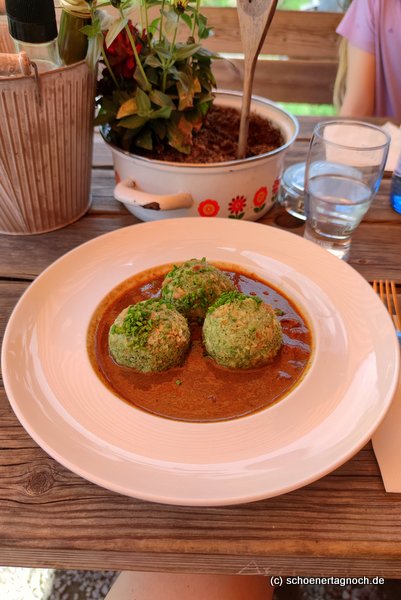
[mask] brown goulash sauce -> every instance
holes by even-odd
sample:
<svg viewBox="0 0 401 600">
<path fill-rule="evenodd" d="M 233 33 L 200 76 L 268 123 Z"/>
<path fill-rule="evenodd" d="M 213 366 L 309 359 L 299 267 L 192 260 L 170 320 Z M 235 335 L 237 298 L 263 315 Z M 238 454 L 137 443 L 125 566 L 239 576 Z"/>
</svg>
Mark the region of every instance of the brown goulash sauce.
<svg viewBox="0 0 401 600">
<path fill-rule="evenodd" d="M 237 418 L 267 407 L 285 396 L 304 375 L 311 356 L 311 334 L 307 322 L 295 305 L 280 292 L 255 276 L 238 270 L 233 266 L 214 264 L 230 277 L 238 289 L 246 294 L 255 295 L 284 312 L 279 318 L 283 331 L 283 345 L 277 356 L 266 366 L 248 370 L 233 370 L 218 366 L 211 358 L 205 356 L 201 336 L 201 324 L 191 324 L 191 347 L 183 365 L 159 373 L 139 373 L 127 367 L 117 365 L 111 357 L 108 348 L 108 332 L 117 315 L 128 305 L 159 295 L 164 276 L 170 270 L 172 265 L 167 265 L 143 272 L 124 282 L 116 288 L 104 299 L 95 312 L 89 328 L 88 349 L 92 364 L 99 377 L 112 391 L 125 401 L 150 413 L 177 420 L 205 422 Z"/>
</svg>

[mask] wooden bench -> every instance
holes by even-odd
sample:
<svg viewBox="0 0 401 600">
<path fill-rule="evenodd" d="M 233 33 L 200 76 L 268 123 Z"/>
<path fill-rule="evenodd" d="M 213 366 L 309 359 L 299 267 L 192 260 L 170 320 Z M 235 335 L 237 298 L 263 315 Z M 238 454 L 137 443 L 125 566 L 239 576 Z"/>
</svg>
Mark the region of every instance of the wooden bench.
<svg viewBox="0 0 401 600">
<path fill-rule="evenodd" d="M 338 63 L 338 37 L 335 30 L 342 17 L 339 13 L 306 12 L 292 11 L 276 11 L 269 31 L 259 58 L 255 73 L 253 92 L 276 101 L 313 103 L 332 103 L 333 89 Z M 235 8 L 208 8 L 203 11 L 208 18 L 208 23 L 214 28 L 214 36 L 207 41 L 207 47 L 220 53 L 238 55 L 228 60 L 216 61 L 214 72 L 219 87 L 230 89 L 242 89 L 243 61 L 238 56 L 242 50 L 237 13 Z"/>
<path fill-rule="evenodd" d="M 271 27 L 261 52 L 256 69 L 253 89 L 254 93 L 267 97 L 275 101 L 292 102 L 302 102 L 316 104 L 332 102 L 333 87 L 338 63 L 338 37 L 335 31 L 342 15 L 337 13 L 286 11 L 277 11 L 273 19 Z M 214 62 L 214 72 L 219 88 L 241 90 L 243 72 L 242 47 L 236 8 L 204 8 L 203 12 L 208 19 L 208 24 L 213 27 L 214 35 L 208 39 L 205 45 L 212 50 L 224 54 L 225 58 Z M 0 17 L 0 26 L 6 27 L 6 17 Z"/>
</svg>

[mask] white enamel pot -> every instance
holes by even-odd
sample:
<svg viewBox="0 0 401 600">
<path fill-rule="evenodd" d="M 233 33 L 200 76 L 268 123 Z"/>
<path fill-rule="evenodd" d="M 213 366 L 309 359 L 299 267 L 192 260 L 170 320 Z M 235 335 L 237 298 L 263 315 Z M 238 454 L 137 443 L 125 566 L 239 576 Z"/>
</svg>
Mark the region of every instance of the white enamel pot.
<svg viewBox="0 0 401 600">
<path fill-rule="evenodd" d="M 130 212 L 143 221 L 190 216 L 217 217 L 235 218 L 254 221 L 262 217 L 273 205 L 276 199 L 286 151 L 296 138 L 299 128 L 297 120 L 290 114 L 270 101 L 261 97 L 253 96 L 251 106 L 252 111 L 272 121 L 282 132 L 285 141 L 282 146 L 273 151 L 253 157 L 219 163 L 203 164 L 184 164 L 147 159 L 124 151 L 107 142 L 112 151 L 117 184 L 114 190 L 114 197 L 125 205 Z M 241 108 L 241 92 L 217 92 L 215 102 L 220 105 Z"/>
</svg>

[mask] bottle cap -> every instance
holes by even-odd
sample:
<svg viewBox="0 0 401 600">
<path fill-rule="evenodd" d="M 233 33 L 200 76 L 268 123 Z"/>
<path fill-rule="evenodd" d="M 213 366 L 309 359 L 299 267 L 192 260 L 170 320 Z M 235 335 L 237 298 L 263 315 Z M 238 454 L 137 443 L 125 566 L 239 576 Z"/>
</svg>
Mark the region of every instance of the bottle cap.
<svg viewBox="0 0 401 600">
<path fill-rule="evenodd" d="M 57 36 L 57 28 L 54 4 L 54 0 L 6 0 L 6 11 L 8 19 L 8 26 L 11 37 L 17 40 L 30 43 L 46 43 L 54 40 Z"/>
</svg>

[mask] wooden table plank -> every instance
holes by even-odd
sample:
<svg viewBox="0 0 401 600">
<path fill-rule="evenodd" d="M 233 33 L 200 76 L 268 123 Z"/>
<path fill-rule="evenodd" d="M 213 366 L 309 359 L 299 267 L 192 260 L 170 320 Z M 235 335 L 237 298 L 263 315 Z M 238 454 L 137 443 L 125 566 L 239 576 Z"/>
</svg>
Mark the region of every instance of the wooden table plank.
<svg viewBox="0 0 401 600">
<path fill-rule="evenodd" d="M 116 229 L 140 222 L 124 209 L 124 212 L 110 213 L 88 213 L 78 221 L 62 229 L 40 235 L 14 236 L 0 235 L 0 253 L 7 257 L 7 261 L 2 261 L 0 265 L 0 278 L 33 279 L 55 260 L 77 246 L 98 236 Z"/>
<path fill-rule="evenodd" d="M 99 196 L 94 197 L 93 207 L 82 219 L 60 230 L 39 235 L 19 236 L 0 235 L 0 254 L 8 257 L 6 261 L 0 261 L 0 277 L 32 280 L 56 259 L 77 246 L 93 238 L 118 228 L 135 224 L 141 222 L 106 192 L 107 177 L 104 173 L 98 184 Z M 384 180 L 381 190 L 364 220 L 354 235 L 354 243 L 350 263 L 369 280 L 369 267 L 375 267 L 371 277 L 391 277 L 398 280 L 401 278 L 399 271 L 401 216 L 389 209 L 389 182 Z M 303 235 L 303 222 L 292 218 L 280 207 L 276 205 L 259 223 L 278 226 L 298 235 Z"/>
</svg>

